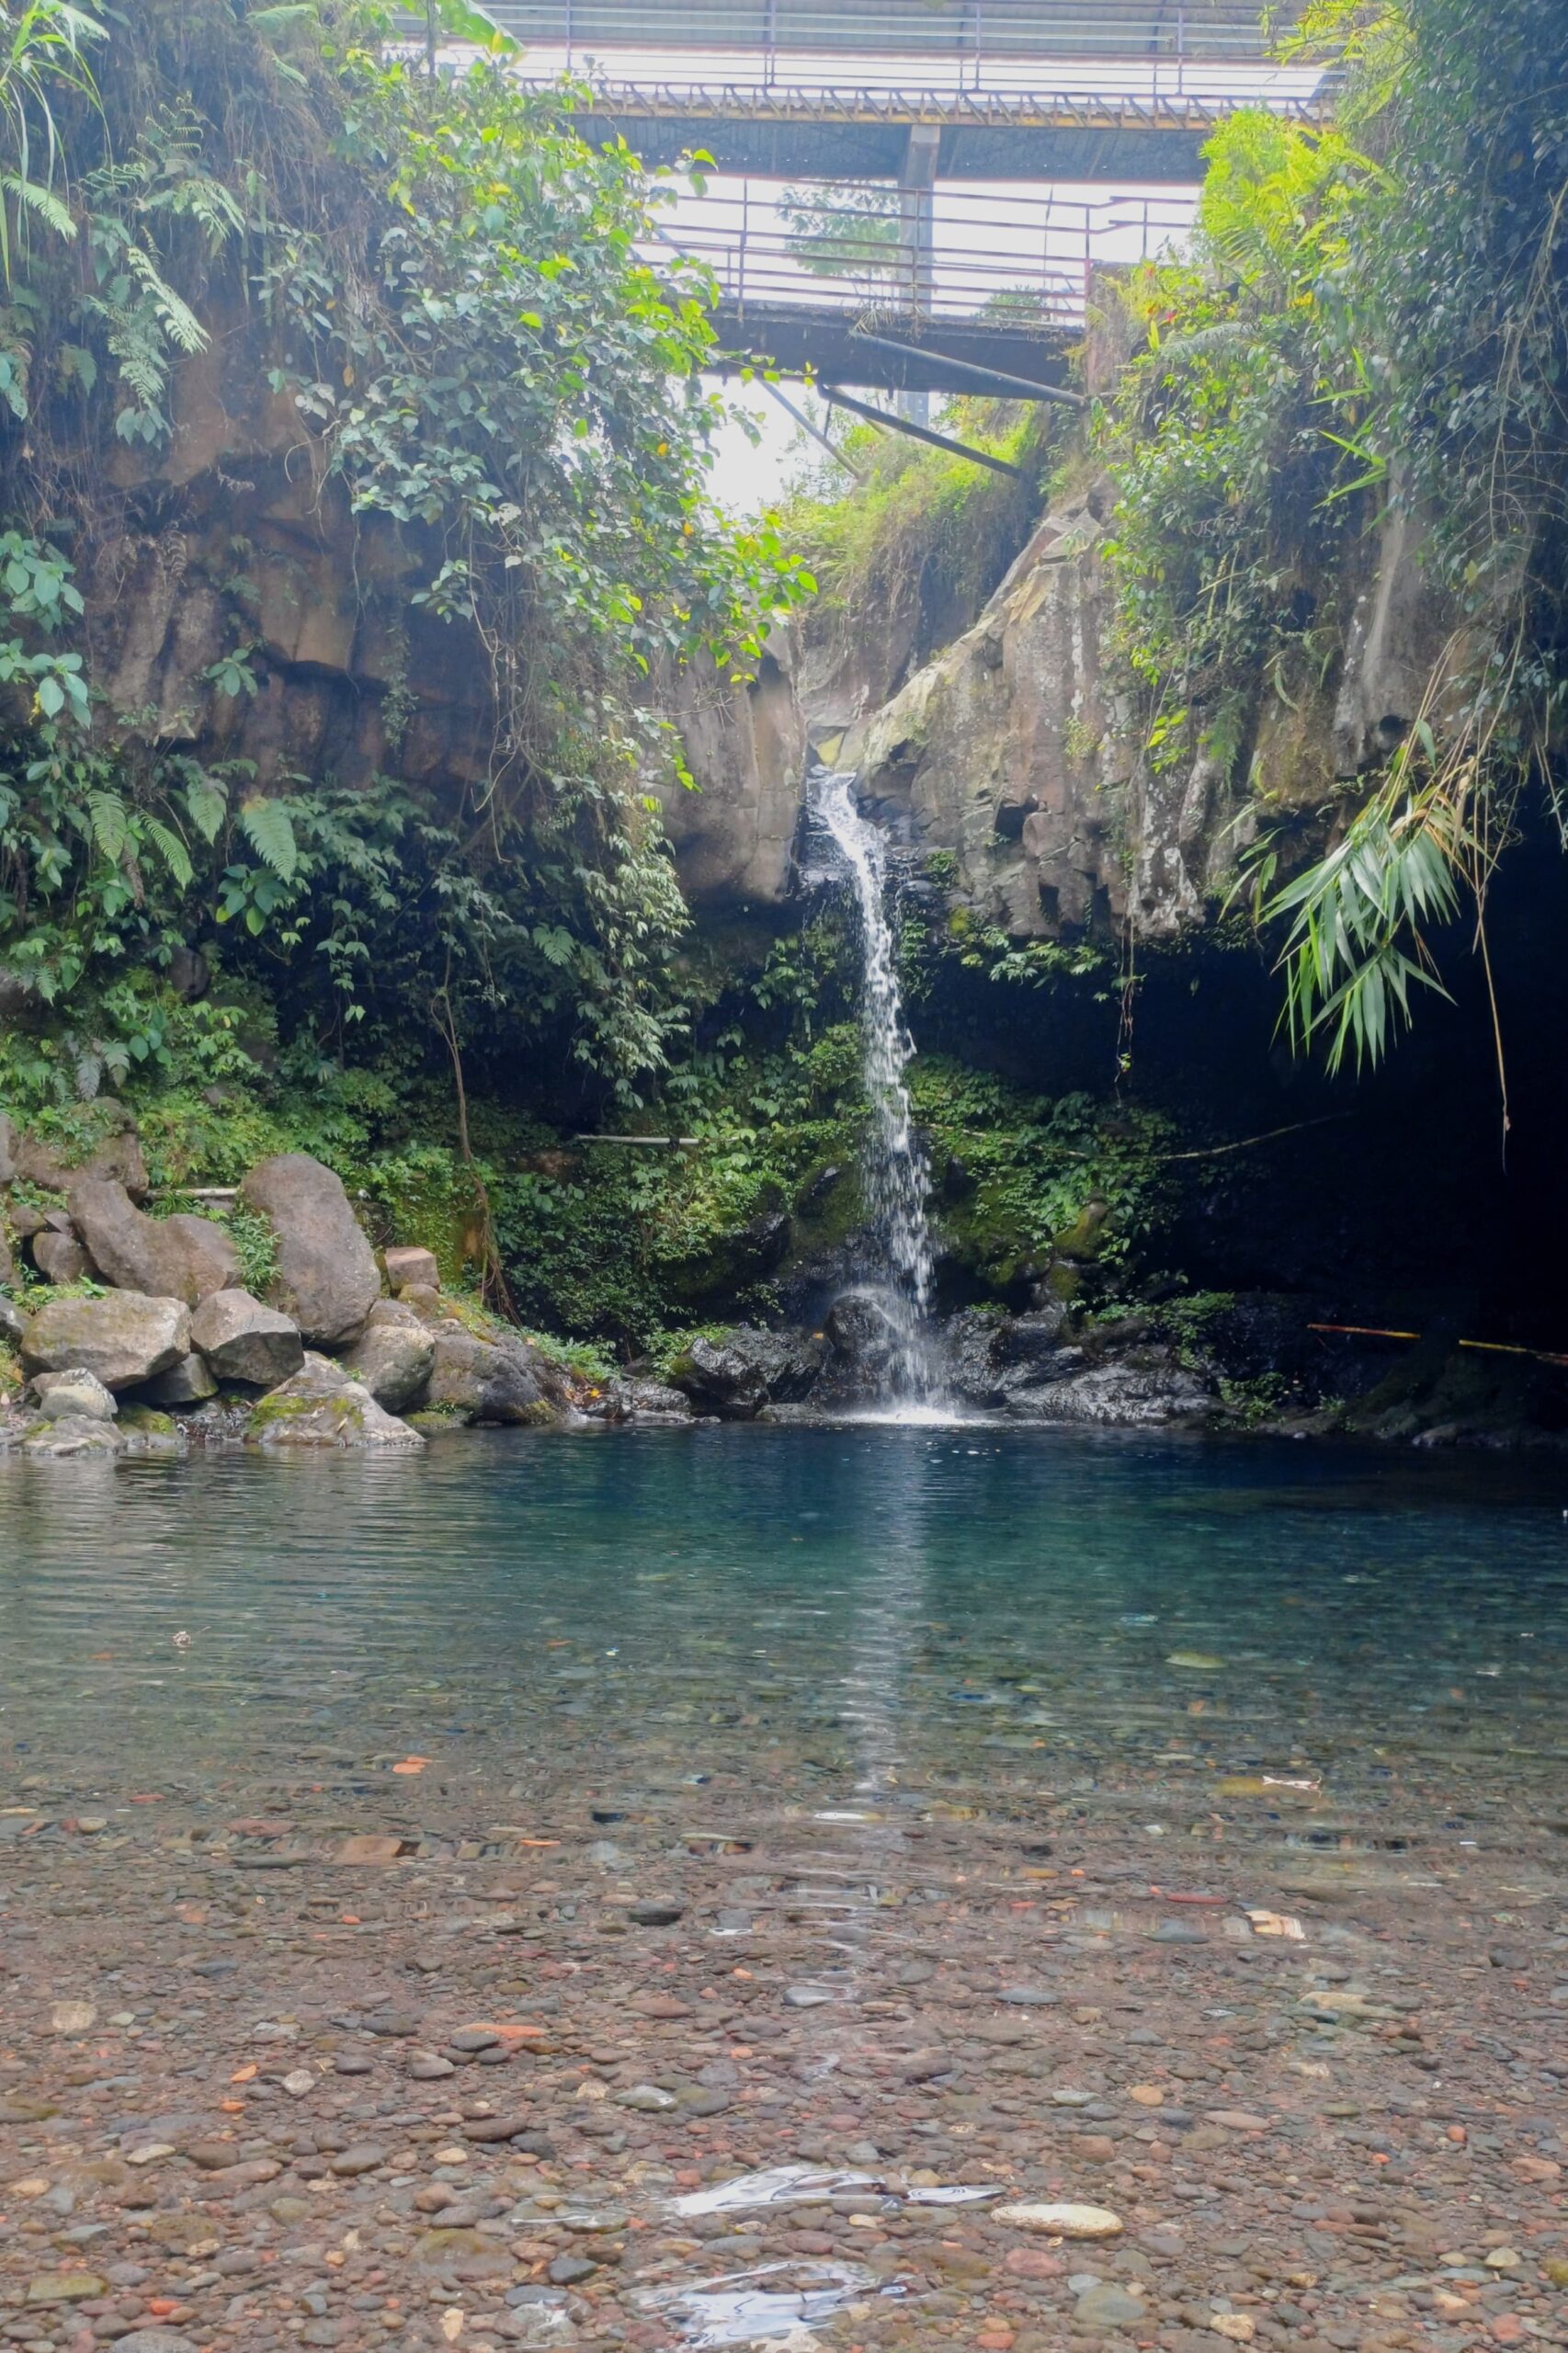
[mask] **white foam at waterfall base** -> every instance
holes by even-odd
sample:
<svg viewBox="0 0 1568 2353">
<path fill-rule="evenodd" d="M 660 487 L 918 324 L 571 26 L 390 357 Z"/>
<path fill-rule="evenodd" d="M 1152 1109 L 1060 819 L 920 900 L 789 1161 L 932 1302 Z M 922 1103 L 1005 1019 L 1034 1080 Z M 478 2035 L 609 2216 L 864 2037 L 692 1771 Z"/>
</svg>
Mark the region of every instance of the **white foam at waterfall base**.
<svg viewBox="0 0 1568 2353">
<path fill-rule="evenodd" d="M 905 1073 L 915 1050 L 903 1013 L 897 971 L 895 937 L 887 911 L 886 847 L 882 835 L 856 807 L 850 773 L 823 773 L 817 786 L 816 805 L 823 823 L 844 858 L 858 909 L 863 961 L 861 1015 L 864 1084 L 870 1117 L 862 1164 L 869 1233 L 881 1262 L 870 1271 L 896 1337 L 879 1419 L 940 1421 L 951 1418 L 941 1404 L 927 1344 L 934 1259 L 927 1210 L 930 1168 L 915 1123 Z"/>
</svg>

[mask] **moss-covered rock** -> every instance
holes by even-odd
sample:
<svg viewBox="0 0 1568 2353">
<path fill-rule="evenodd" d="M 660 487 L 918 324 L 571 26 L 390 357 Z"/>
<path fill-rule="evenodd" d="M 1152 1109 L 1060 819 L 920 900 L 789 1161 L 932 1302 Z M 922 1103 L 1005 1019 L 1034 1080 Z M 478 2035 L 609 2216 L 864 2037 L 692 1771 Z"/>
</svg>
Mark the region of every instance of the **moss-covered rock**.
<svg viewBox="0 0 1568 2353">
<path fill-rule="evenodd" d="M 301 1370 L 258 1401 L 251 1412 L 246 1429 L 247 1442 L 267 1449 L 314 1448 L 351 1450 L 416 1449 L 424 1443 L 420 1434 L 379 1406 L 369 1391 L 325 1358 L 308 1352 Z"/>
</svg>

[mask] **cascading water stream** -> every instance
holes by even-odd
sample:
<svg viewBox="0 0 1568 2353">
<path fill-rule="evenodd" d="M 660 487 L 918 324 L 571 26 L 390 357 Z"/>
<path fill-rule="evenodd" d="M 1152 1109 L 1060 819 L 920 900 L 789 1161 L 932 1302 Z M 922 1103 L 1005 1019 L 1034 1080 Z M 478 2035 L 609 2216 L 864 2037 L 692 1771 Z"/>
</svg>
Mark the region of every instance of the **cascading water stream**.
<svg viewBox="0 0 1568 2353">
<path fill-rule="evenodd" d="M 933 1253 L 926 1208 L 930 1168 L 915 1125 L 905 1073 L 915 1047 L 904 1019 L 896 966 L 894 936 L 886 910 L 886 856 L 883 836 L 855 807 L 852 774 L 822 772 L 817 782 L 816 803 L 822 821 L 844 858 L 858 907 L 863 951 L 862 1023 L 864 1082 L 870 1115 L 864 1156 L 864 1184 L 870 1232 L 881 1254 L 878 1288 L 893 1332 L 887 1383 L 890 1404 L 916 1407 L 933 1403 L 937 1384 L 927 1348 L 927 1323 L 933 1279 Z"/>
</svg>

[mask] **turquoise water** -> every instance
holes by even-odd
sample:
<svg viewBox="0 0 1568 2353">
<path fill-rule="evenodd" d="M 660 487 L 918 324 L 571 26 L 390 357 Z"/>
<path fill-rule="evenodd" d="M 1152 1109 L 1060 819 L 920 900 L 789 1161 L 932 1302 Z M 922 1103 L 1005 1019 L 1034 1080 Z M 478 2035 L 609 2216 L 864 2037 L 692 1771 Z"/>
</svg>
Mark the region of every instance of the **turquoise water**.
<svg viewBox="0 0 1568 2353">
<path fill-rule="evenodd" d="M 0 1749 L 17 1776 L 192 1780 L 334 1746 L 365 1761 L 429 1749 L 458 1777 L 513 1750 L 553 1758 L 597 1788 L 769 1774 L 839 1800 L 909 1779 L 963 1788 L 1010 1775 L 1182 1795 L 1216 1769 L 1325 1781 L 1348 1803 L 1397 1779 L 1403 1802 L 1466 1812 L 1495 1789 L 1562 1807 L 1563 1651 L 1568 1631 L 1568 1481 L 1483 1462 L 1040 1432 L 702 1428 L 681 1432 L 464 1436 L 413 1459 L 283 1461 L 222 1453 L 174 1464 L 0 1463 Z"/>
</svg>

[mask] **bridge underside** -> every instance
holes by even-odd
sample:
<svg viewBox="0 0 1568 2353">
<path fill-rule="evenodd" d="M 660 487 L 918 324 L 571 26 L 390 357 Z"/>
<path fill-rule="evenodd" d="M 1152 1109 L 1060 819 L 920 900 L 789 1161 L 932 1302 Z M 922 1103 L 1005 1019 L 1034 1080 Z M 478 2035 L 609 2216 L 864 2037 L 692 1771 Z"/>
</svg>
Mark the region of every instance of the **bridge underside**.
<svg viewBox="0 0 1568 2353">
<path fill-rule="evenodd" d="M 1222 118 L 1218 108 L 1141 122 L 1130 110 L 1122 119 L 1096 119 L 1087 108 L 1043 119 L 950 120 L 942 127 L 935 176 L 943 180 L 1110 183 L 1117 186 L 1192 184 L 1202 177 L 1201 149 Z M 615 107 L 576 119 L 592 144 L 620 136 L 651 168 L 672 165 L 691 152 L 706 153 L 726 175 L 806 180 L 898 180 L 905 166 L 910 119 L 827 119 L 755 113 L 650 113 L 618 99 Z"/>
<path fill-rule="evenodd" d="M 748 304 L 721 306 L 714 320 L 728 357 L 716 364 L 716 372 L 736 374 L 743 367 L 772 364 L 787 376 L 801 375 L 810 368 L 825 383 L 892 391 L 983 393 L 987 389 L 965 369 L 982 369 L 1044 386 L 1062 386 L 1067 380 L 1067 354 L 1081 336 L 1081 329 L 945 322 L 923 326 L 916 343 L 908 326 L 893 321 L 861 322 L 843 311 L 796 304 Z M 857 331 L 865 323 L 872 326 L 875 341 Z"/>
</svg>

